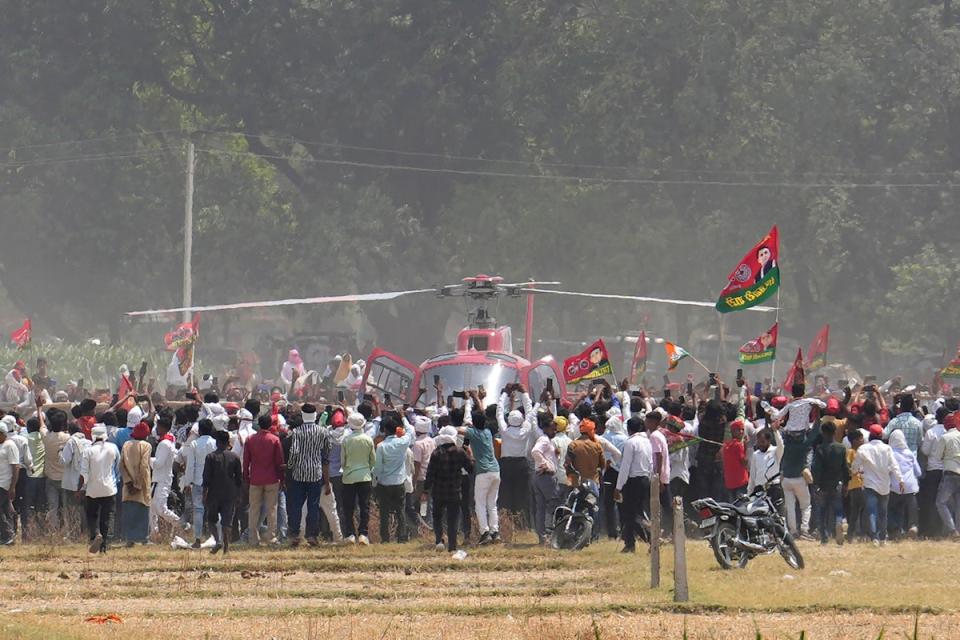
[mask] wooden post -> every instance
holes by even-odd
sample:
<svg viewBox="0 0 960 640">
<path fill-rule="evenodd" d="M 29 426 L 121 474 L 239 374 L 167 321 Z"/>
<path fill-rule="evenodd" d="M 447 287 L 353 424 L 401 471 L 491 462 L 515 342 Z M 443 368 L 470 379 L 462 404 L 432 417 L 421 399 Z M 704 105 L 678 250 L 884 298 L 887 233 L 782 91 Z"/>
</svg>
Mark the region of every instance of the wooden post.
<svg viewBox="0 0 960 640">
<path fill-rule="evenodd" d="M 685 528 L 682 497 L 675 497 L 673 501 L 673 530 L 674 552 L 674 602 L 685 602 L 689 601 L 685 548 Z"/>
<path fill-rule="evenodd" d="M 651 567 L 650 588 L 658 588 L 660 584 L 660 542 L 661 524 L 660 501 L 660 475 L 655 472 L 651 478 L 650 497 L 650 559 Z"/>
</svg>

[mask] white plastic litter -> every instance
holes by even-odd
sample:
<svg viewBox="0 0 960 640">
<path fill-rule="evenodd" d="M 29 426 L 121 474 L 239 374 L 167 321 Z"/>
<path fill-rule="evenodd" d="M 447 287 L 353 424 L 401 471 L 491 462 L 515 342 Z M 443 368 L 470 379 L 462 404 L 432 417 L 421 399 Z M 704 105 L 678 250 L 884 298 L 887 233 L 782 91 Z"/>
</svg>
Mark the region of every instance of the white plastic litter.
<svg viewBox="0 0 960 640">
<path fill-rule="evenodd" d="M 171 547 L 175 549 L 193 549 L 192 545 L 181 537 L 175 535 L 171 542 Z M 215 546 L 216 542 L 212 535 L 207 540 L 203 541 L 200 546 L 201 549 L 209 549 Z"/>
<path fill-rule="evenodd" d="M 796 577 L 790 574 L 785 574 L 783 577 L 784 580 L 794 580 L 795 578 Z"/>
<path fill-rule="evenodd" d="M 457 551 L 452 554 L 452 558 L 456 560 L 461 561 L 466 559 L 468 555 L 466 551 L 461 549 Z"/>
<path fill-rule="evenodd" d="M 850 572 L 843 570 L 832 570 L 834 571 L 830 571 L 829 575 L 832 576 L 845 577 L 849 577 L 852 575 Z"/>
</svg>

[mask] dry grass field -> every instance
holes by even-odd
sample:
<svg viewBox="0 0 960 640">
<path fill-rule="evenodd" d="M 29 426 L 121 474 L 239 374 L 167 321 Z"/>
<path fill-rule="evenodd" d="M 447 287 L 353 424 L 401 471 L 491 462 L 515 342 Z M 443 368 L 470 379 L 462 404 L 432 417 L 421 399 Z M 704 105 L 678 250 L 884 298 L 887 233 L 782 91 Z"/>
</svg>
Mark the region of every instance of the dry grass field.
<svg viewBox="0 0 960 640">
<path fill-rule="evenodd" d="M 649 590 L 649 561 L 645 552 L 623 557 L 613 543 L 604 541 L 578 553 L 556 552 L 521 543 L 474 549 L 460 562 L 419 543 L 385 546 L 250 550 L 239 547 L 226 558 L 199 551 L 177 551 L 163 547 L 117 549 L 104 556 L 90 556 L 84 547 L 25 546 L 0 549 L 0 588 L 6 596 L 0 637 L 29 640 L 98 639 L 247 639 L 427 640 L 544 640 L 664 638 L 798 638 L 803 630 L 808 638 L 911 638 L 919 610 L 919 638 L 960 638 L 960 609 L 957 605 L 956 561 L 960 546 L 948 543 L 900 543 L 878 549 L 862 545 L 830 546 L 802 543 L 808 569 L 794 572 L 778 557 L 757 558 L 745 571 L 721 572 L 705 542 L 688 542 L 691 603 L 677 606 L 672 600 L 672 547 L 664 547 L 662 588 Z M 124 622 L 100 625 L 85 621 L 89 616 L 117 614 Z"/>
</svg>

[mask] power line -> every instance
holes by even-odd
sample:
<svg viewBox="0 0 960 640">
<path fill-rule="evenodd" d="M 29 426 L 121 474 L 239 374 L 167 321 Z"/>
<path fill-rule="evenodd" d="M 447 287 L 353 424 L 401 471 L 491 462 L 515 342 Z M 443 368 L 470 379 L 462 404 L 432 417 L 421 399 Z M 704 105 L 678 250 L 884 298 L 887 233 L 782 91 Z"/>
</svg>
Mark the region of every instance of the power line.
<svg viewBox="0 0 960 640">
<path fill-rule="evenodd" d="M 66 157 L 18 161 L 12 161 L 0 163 L 0 167 L 11 169 L 73 163 L 135 158 L 159 154 L 171 150 L 180 150 L 179 146 L 162 146 L 154 148 L 135 151 L 121 151 L 98 154 L 86 154 Z"/>
<path fill-rule="evenodd" d="M 111 140 L 117 140 L 127 138 L 149 136 L 183 132 L 179 129 L 167 129 L 151 131 L 135 132 L 72 140 L 59 141 L 26 145 L 15 145 L 8 147 L 0 147 L 0 152 L 18 151 L 22 150 L 81 144 Z"/>
<path fill-rule="evenodd" d="M 205 148 L 200 148 L 196 150 L 208 154 L 237 156 L 252 155 L 266 159 L 274 159 L 287 161 L 384 170 L 442 174 L 569 182 L 587 182 L 601 184 L 631 184 L 657 186 L 671 186 L 675 185 L 758 188 L 811 188 L 888 189 L 892 188 L 937 189 L 956 189 L 960 184 L 948 183 L 875 183 L 833 182 L 756 182 L 709 180 L 634 178 L 607 178 L 603 177 L 518 173 L 491 171 L 425 167 L 409 165 L 364 162 L 321 158 L 300 158 L 278 154 L 266 154 L 249 151 L 235 151 Z"/>
<path fill-rule="evenodd" d="M 690 169 L 661 167 L 655 168 L 621 165 L 605 165 L 585 163 L 553 162 L 544 162 L 533 160 L 500 159 L 439 153 L 423 152 L 368 146 L 361 146 L 332 142 L 311 141 L 291 136 L 218 131 L 200 129 L 199 133 L 222 136 L 236 136 L 255 139 L 259 138 L 327 148 L 415 157 L 497 164 L 506 164 L 555 168 L 637 171 L 656 173 L 700 175 L 705 174 L 727 175 L 818 176 L 878 176 L 885 177 L 908 176 L 956 176 L 959 172 L 932 172 L 926 171 L 904 172 L 879 171 L 869 172 L 853 170 L 849 171 L 797 171 L 799 172 L 743 169 Z"/>
</svg>

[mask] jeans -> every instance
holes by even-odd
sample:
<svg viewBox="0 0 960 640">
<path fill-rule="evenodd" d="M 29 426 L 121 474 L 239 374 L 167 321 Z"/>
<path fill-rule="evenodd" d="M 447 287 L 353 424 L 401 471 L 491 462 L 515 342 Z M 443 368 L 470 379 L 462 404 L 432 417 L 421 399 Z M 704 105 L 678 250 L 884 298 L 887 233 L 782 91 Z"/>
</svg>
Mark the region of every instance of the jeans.
<svg viewBox="0 0 960 640">
<path fill-rule="evenodd" d="M 889 495 L 881 495 L 874 490 L 865 487 L 866 509 L 868 515 L 869 529 L 871 539 L 875 541 L 879 540 L 882 541 L 886 540 L 887 534 L 887 526 Z"/>
<path fill-rule="evenodd" d="M 5 543 L 14 538 L 14 527 L 16 515 L 9 497 L 9 491 L 0 487 L 0 542 Z"/>
<path fill-rule="evenodd" d="M 47 523 L 48 531 L 52 532 L 63 528 L 66 523 L 66 513 L 68 496 L 66 491 L 62 489 L 61 481 L 51 479 L 47 477 L 45 491 L 46 495 L 47 517 Z"/>
<path fill-rule="evenodd" d="M 452 552 L 457 550 L 457 543 L 458 523 L 460 512 L 460 502 L 445 502 L 434 499 L 432 507 L 433 509 L 433 523 L 436 545 L 442 544 L 443 540 L 444 524 L 446 524 L 447 538 L 447 549 Z"/>
<path fill-rule="evenodd" d="M 195 539 L 201 539 L 204 528 L 204 515 L 203 492 L 202 485 L 192 484 L 191 489 L 192 515 L 192 521 Z"/>
<path fill-rule="evenodd" d="M 891 493 L 889 507 L 889 529 L 899 535 L 906 534 L 909 530 L 918 528 L 918 509 L 917 494 L 913 493 L 903 494 Z"/>
<path fill-rule="evenodd" d="M 287 489 L 288 537 L 293 540 L 300 537 L 301 520 L 304 502 L 306 502 L 306 538 L 316 538 L 319 534 L 320 516 L 319 499 L 324 484 L 320 481 L 308 482 L 292 481 Z"/>
<path fill-rule="evenodd" d="M 539 537 L 543 538 L 553 530 L 553 519 L 554 513 L 560 501 L 559 489 L 555 473 L 546 474 L 537 474 L 534 479 L 533 487 L 534 491 L 534 526 Z"/>
<path fill-rule="evenodd" d="M 500 472 L 486 472 L 475 475 L 474 500 L 480 534 L 499 531 L 499 519 L 497 507 L 497 500 L 500 484 Z"/>
<path fill-rule="evenodd" d="M 811 513 L 811 503 L 808 485 L 803 477 L 795 478 L 782 478 L 781 483 L 785 499 L 786 518 L 789 530 L 794 536 L 798 535 L 796 509 L 798 502 L 801 510 L 801 520 L 799 534 L 806 536 L 809 532 L 809 525 Z"/>
<path fill-rule="evenodd" d="M 960 513 L 960 475 L 944 471 L 938 490 L 936 501 L 936 506 L 944 525 L 951 534 L 955 534 L 958 531 L 955 519 Z"/>
<path fill-rule="evenodd" d="M 344 512 L 343 535 L 347 537 L 356 535 L 367 536 L 369 523 L 369 505 L 372 485 L 369 481 L 343 485 Z M 355 511 L 359 506 L 359 525 L 355 532 L 354 517 Z"/>
<path fill-rule="evenodd" d="M 392 518 L 395 523 L 395 537 L 397 542 L 406 542 L 408 538 L 404 512 L 404 485 L 378 485 L 376 489 L 380 520 L 379 524 L 381 543 L 390 543 L 390 522 Z"/>
<path fill-rule="evenodd" d="M 847 536 L 847 540 L 852 542 L 857 536 L 865 536 L 869 526 L 866 520 L 866 497 L 863 488 L 857 488 L 848 490 L 848 497 L 849 509 L 847 515 L 848 529 Z"/>
<path fill-rule="evenodd" d="M 530 513 L 530 466 L 526 457 L 508 457 L 500 459 L 500 475 L 502 480 L 498 498 L 498 506 L 509 512 L 521 515 L 520 527 L 524 529 L 528 528 L 531 520 Z"/>
<path fill-rule="evenodd" d="M 287 538 L 288 528 L 287 494 L 288 490 L 279 491 L 277 505 L 277 535 L 279 539 L 284 540 Z"/>
<path fill-rule="evenodd" d="M 648 518 L 650 501 L 650 478 L 643 476 L 637 476 L 628 479 L 621 490 L 622 497 L 621 510 L 623 517 L 623 537 L 625 548 L 633 549 L 638 535 L 643 539 L 647 538 L 641 526 L 641 520 Z"/>
<path fill-rule="evenodd" d="M 262 513 L 265 509 L 267 527 L 266 534 L 266 541 L 273 542 L 277 537 L 277 521 L 278 511 L 277 506 L 279 499 L 279 482 L 267 485 L 250 485 L 249 490 L 247 528 L 248 526 L 248 542 L 255 547 L 261 543 L 260 530 L 260 525 L 263 520 Z"/>
<path fill-rule="evenodd" d="M 843 516 L 842 491 L 839 484 L 829 489 L 817 488 L 817 503 L 818 519 L 820 534 L 820 539 L 822 543 L 826 543 L 835 532 L 836 523 L 841 521 Z"/>
<path fill-rule="evenodd" d="M 30 538 L 43 533 L 40 529 L 41 514 L 45 509 L 45 492 L 46 478 L 24 476 L 21 484 L 23 491 L 23 499 L 20 516 L 22 529 L 21 534 L 22 541 L 26 542 L 29 534 Z"/>
<path fill-rule="evenodd" d="M 99 534 L 106 540 L 109 532 L 116 501 L 114 496 L 109 496 L 105 497 L 95 498 L 85 497 L 85 513 L 89 539 L 92 541 Z"/>
</svg>

